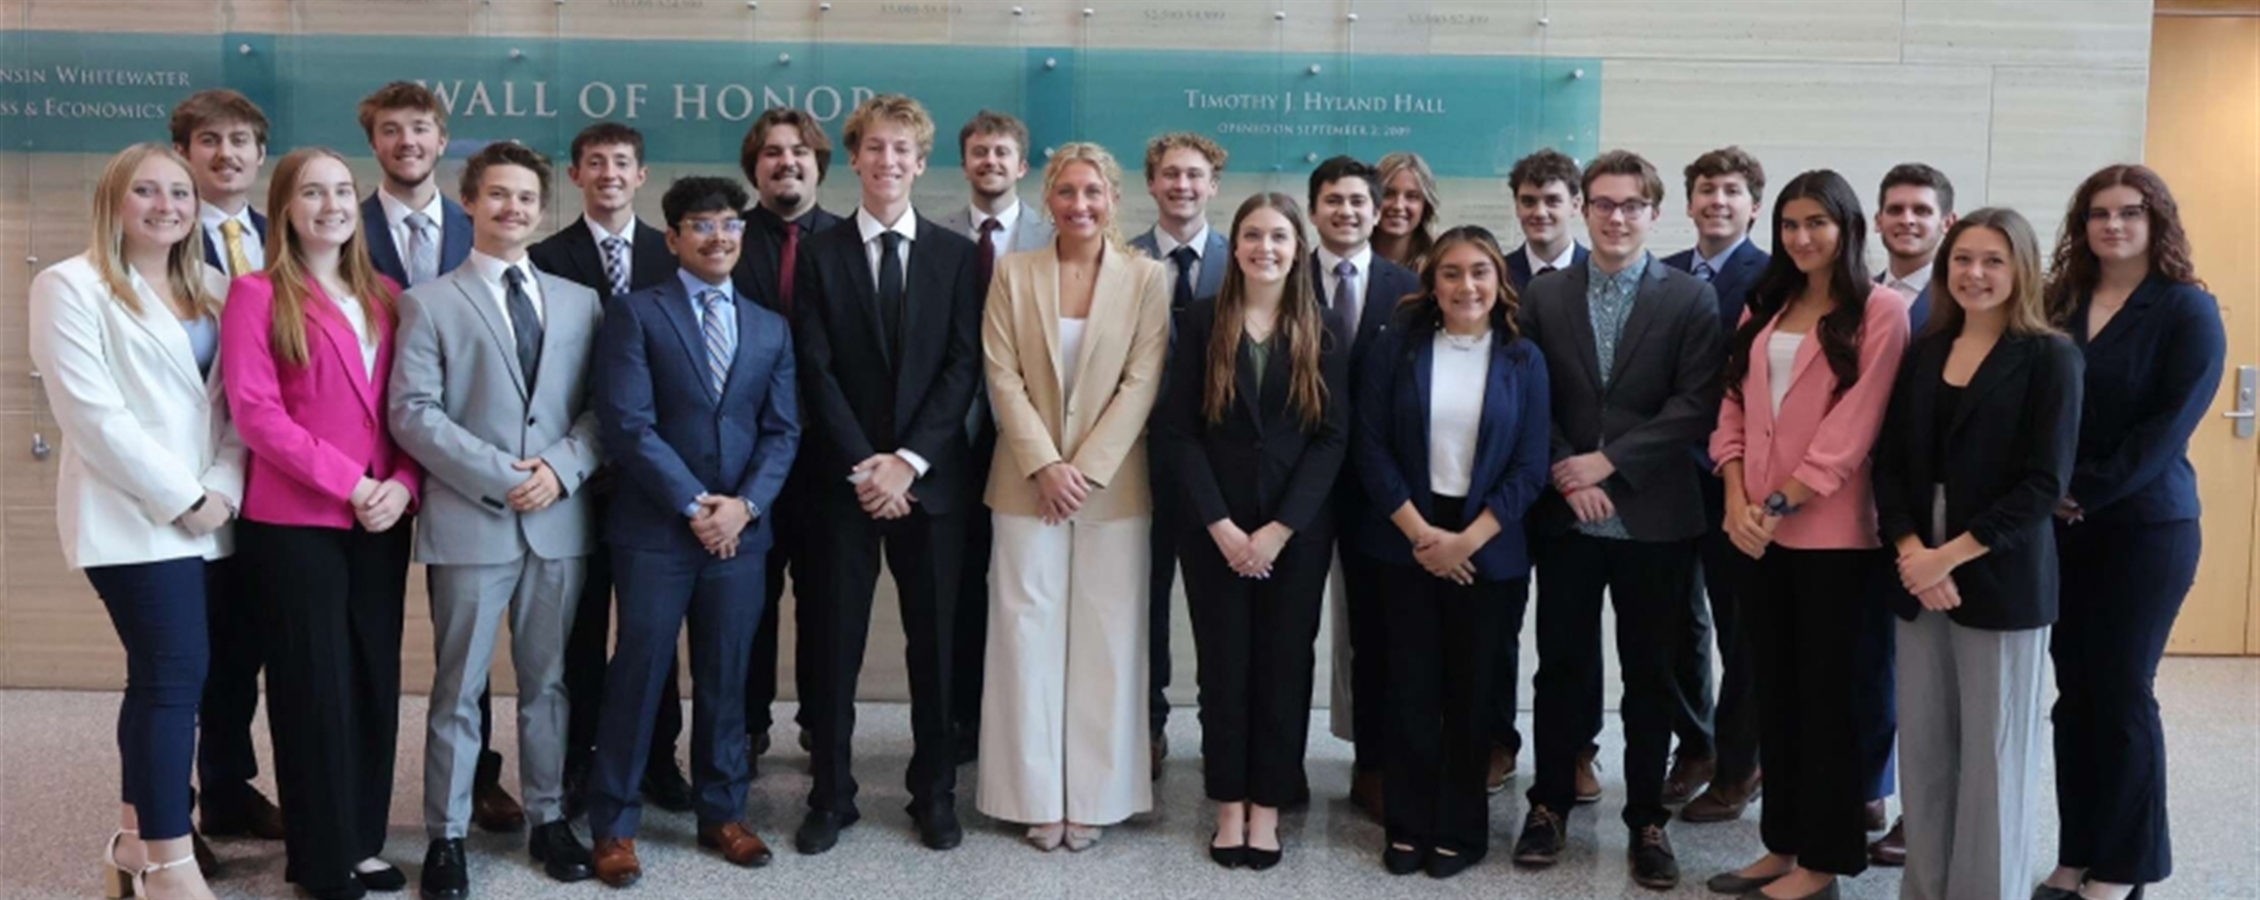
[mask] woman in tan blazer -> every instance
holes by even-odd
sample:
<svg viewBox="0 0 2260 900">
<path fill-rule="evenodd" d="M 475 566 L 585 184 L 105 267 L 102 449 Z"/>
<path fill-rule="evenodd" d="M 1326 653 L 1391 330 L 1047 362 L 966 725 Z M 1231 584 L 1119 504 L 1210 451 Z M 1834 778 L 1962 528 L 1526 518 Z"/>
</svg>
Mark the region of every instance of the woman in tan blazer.
<svg viewBox="0 0 2260 900">
<path fill-rule="evenodd" d="M 977 808 L 990 817 L 1029 824 L 1028 841 L 1042 849 L 1087 849 L 1105 826 L 1152 807 L 1146 730 L 1148 561 L 1151 506 L 1144 429 L 1157 396 L 1168 343 L 1169 282 L 1164 265 L 1131 252 L 1113 224 L 1123 175 L 1112 155 L 1093 143 L 1070 143 L 1055 151 L 1044 174 L 1046 204 L 1058 231 L 1055 245 L 1000 260 L 987 300 L 983 338 L 988 386 L 1000 433 L 985 499 L 993 512 L 994 534 Z"/>
</svg>

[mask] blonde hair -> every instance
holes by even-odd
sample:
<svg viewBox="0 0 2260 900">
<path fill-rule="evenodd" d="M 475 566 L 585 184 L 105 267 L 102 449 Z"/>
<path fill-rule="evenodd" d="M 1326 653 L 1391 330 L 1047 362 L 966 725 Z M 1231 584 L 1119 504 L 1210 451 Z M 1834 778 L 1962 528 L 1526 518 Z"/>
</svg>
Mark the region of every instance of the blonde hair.
<svg viewBox="0 0 2260 900">
<path fill-rule="evenodd" d="M 1374 186 L 1374 201 L 1377 207 L 1388 191 L 1388 184 L 1398 174 L 1408 172 L 1412 174 L 1416 189 L 1422 197 L 1423 212 L 1410 237 L 1410 253 L 1402 263 L 1414 271 L 1420 271 L 1436 240 L 1438 221 L 1441 209 L 1441 198 L 1433 172 L 1425 160 L 1416 153 L 1401 151 L 1384 155 L 1376 166 L 1377 180 Z"/>
<path fill-rule="evenodd" d="M 1046 164 L 1043 175 L 1043 189 L 1047 202 L 1058 181 L 1064 174 L 1068 166 L 1079 163 L 1091 166 L 1106 183 L 1114 199 L 1112 206 L 1119 206 L 1124 173 L 1116 159 L 1102 146 L 1089 142 L 1071 142 L 1055 149 Z M 1117 216 L 1111 208 L 1102 232 L 1108 249 L 1126 254 L 1133 252 L 1121 234 Z"/>
<path fill-rule="evenodd" d="M 927 111 L 916 99 L 900 94 L 881 94 L 866 100 L 851 113 L 843 129 L 843 143 L 852 158 L 867 130 L 882 121 L 905 127 L 912 132 L 922 158 L 930 156 L 935 135 L 935 123 Z"/>
<path fill-rule="evenodd" d="M 273 304 L 270 315 L 270 340 L 273 356 L 284 362 L 302 367 L 309 359 L 307 334 L 309 283 L 312 277 L 305 264 L 303 246 L 289 212 L 305 167 L 317 158 L 329 158 L 351 173 L 343 156 L 328 148 L 308 147 L 292 151 L 277 164 L 270 183 L 267 211 L 272 236 L 265 274 L 273 288 Z M 395 289 L 379 274 L 370 259 L 358 209 L 351 213 L 357 228 L 340 249 L 340 277 L 357 300 L 373 335 L 389 332 L 396 309 Z"/>
<path fill-rule="evenodd" d="M 124 222 L 118 211 L 141 164 L 154 157 L 166 159 L 180 168 L 195 191 L 192 169 L 180 153 L 162 143 L 146 142 L 130 146 L 110 159 L 94 192 L 88 257 L 116 301 L 138 317 L 143 311 L 138 292 L 133 289 L 130 269 L 124 257 Z M 175 298 L 186 297 L 201 315 L 217 315 L 219 300 L 208 291 L 201 271 L 205 266 L 202 227 L 192 216 L 188 235 L 168 249 L 164 289 Z"/>
</svg>

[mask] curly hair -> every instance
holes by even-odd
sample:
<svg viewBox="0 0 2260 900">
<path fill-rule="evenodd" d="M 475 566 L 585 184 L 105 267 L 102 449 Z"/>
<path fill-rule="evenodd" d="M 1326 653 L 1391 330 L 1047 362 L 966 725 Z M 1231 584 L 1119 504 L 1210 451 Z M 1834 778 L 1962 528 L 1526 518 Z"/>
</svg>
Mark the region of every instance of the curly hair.
<svg viewBox="0 0 2260 900">
<path fill-rule="evenodd" d="M 2114 164 L 2101 169 L 2082 182 L 2067 209 L 2051 263 L 2051 275 L 2043 296 L 2051 320 L 2061 327 L 2074 315 L 2081 300 L 2095 289 L 2100 278 L 2100 262 L 2087 242 L 2087 219 L 2093 198 L 2104 189 L 2120 186 L 2134 188 L 2142 197 L 2149 221 L 2150 243 L 2147 251 L 2151 273 L 2180 283 L 2204 286 L 2195 273 L 2188 239 L 2179 218 L 2177 204 L 2163 179 L 2153 170 L 2141 164 Z"/>
</svg>

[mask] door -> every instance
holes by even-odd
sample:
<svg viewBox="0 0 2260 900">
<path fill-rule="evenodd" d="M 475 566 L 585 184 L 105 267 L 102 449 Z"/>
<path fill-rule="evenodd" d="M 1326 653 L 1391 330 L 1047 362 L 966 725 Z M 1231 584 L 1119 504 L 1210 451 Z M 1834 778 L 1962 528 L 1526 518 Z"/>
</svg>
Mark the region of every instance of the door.
<svg viewBox="0 0 2260 900">
<path fill-rule="evenodd" d="M 2260 101 L 2260 0 L 2160 0 L 2154 22 L 2145 160 L 2173 187 L 2198 273 L 2221 304 L 2228 337 L 2227 375 L 2212 414 L 2193 437 L 2190 450 L 2204 505 L 2204 551 L 2195 587 L 2181 612 L 2168 652 L 2187 654 L 2260 654 L 2260 584 L 2253 567 L 2259 544 L 2260 439 L 2235 437 L 2235 420 L 2225 415 L 2238 407 L 2238 367 L 2260 365 L 2260 256 L 2253 253 L 2260 241 Z"/>
</svg>

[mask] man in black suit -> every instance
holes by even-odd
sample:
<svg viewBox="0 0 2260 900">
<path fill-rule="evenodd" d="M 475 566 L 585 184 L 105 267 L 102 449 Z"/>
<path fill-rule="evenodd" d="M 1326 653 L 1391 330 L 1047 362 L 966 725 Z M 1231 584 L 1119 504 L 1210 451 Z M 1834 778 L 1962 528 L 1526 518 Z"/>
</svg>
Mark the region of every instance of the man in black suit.
<svg viewBox="0 0 2260 900">
<path fill-rule="evenodd" d="M 198 768 L 202 834 L 217 836 L 246 834 L 273 841 L 284 838 L 280 810 L 251 783 L 258 771 L 250 730 L 259 700 L 258 678 L 264 662 L 256 637 L 260 631 L 254 599 L 236 587 L 230 562 L 222 559 L 207 567 L 207 616 L 211 663 L 201 699 Z M 206 262 L 232 278 L 263 269 L 267 219 L 254 206 L 250 196 L 265 158 L 270 123 L 260 108 L 235 90 L 216 88 L 193 93 L 175 107 L 170 122 L 172 144 L 187 159 L 199 196 Z"/>
<path fill-rule="evenodd" d="M 741 146 L 741 169 L 756 191 L 756 205 L 742 214 L 747 224 L 743 250 L 732 279 L 740 291 L 797 324 L 792 303 L 802 242 L 842 221 L 818 204 L 818 189 L 827 173 L 833 146 L 818 120 L 802 110 L 776 106 L 755 119 Z M 751 740 L 749 754 L 758 759 L 770 746 L 771 707 L 778 693 L 778 641 L 787 572 L 801 557 L 802 529 L 781 528 L 766 559 L 765 596 L 771 598 L 756 633 L 745 696 L 747 722 Z M 801 708 L 797 715 L 803 751 L 813 749 L 810 726 L 816 706 L 812 693 L 821 680 L 815 673 L 816 656 L 808 642 L 813 621 L 803 600 L 800 572 L 795 567 L 796 685 Z M 797 464 L 777 502 L 789 522 L 802 511 L 802 466 Z"/>
<path fill-rule="evenodd" d="M 1706 530 L 1699 471 L 1690 449 L 1713 430 L 1719 396 L 1718 377 L 1725 349 L 1710 285 L 1653 261 L 1644 245 L 1664 197 L 1664 186 L 1649 162 L 1628 151 L 1610 151 L 1591 161 L 1580 182 L 1592 252 L 1587 264 L 1534 278 L 1520 308 L 1523 334 L 1545 352 L 1552 391 L 1554 492 L 1540 498 L 1531 514 L 1537 539 L 1540 666 L 1536 677 L 1538 774 L 1528 794 L 1529 811 L 1514 853 L 1517 865 L 1551 866 L 1566 840 L 1565 817 L 1575 802 L 1575 767 L 1589 740 L 1590 682 L 1602 666 L 1602 603 L 1605 595 L 1615 608 L 1616 642 L 1623 668 L 1625 812 L 1633 880 L 1650 889 L 1669 889 L 1678 883 L 1678 867 L 1665 828 L 1671 816 L 1661 799 L 1671 735 L 1672 661 L 1681 645 L 1697 563 L 1696 539 Z"/>
<path fill-rule="evenodd" d="M 1515 200 L 1517 221 L 1526 243 L 1505 257 L 1511 284 L 1519 294 L 1536 275 L 1584 264 L 1589 251 L 1574 240 L 1574 229 L 1581 203 L 1580 172 L 1573 158 L 1548 147 L 1520 159 L 1510 171 L 1510 189 Z M 1515 692 L 1508 690 L 1499 693 L 1511 702 Z"/>
<path fill-rule="evenodd" d="M 1735 592 L 1749 568 L 1749 559 L 1734 548 L 1721 527 L 1724 505 L 1723 481 L 1716 477 L 1706 451 L 1700 444 L 1692 451 L 1705 474 L 1702 483 L 1708 527 L 1699 542 L 1700 576 L 1691 590 L 1689 625 L 1675 661 L 1673 727 L 1678 743 L 1664 793 L 1665 803 L 1685 803 L 1680 816 L 1691 823 L 1737 819 L 1759 789 L 1757 713 L 1753 671 Z M 1747 238 L 1762 207 L 1765 176 L 1761 163 L 1739 147 L 1731 146 L 1703 154 L 1684 169 L 1689 218 L 1697 228 L 1697 246 L 1663 259 L 1664 264 L 1709 283 L 1717 299 L 1720 333 L 1731 336 L 1740 323 L 1748 293 L 1754 288 L 1771 257 Z M 1711 657 L 1714 631 L 1721 665 L 1714 702 Z"/>
<path fill-rule="evenodd" d="M 664 283 L 680 265 L 667 245 L 665 231 L 637 219 L 632 201 L 649 176 L 643 161 L 643 136 L 633 127 L 607 121 L 588 126 L 571 142 L 568 175 L 581 193 L 584 211 L 579 219 L 529 249 L 529 258 L 538 269 L 593 289 L 603 301 Z M 565 683 L 570 700 L 565 773 L 565 804 L 570 816 L 582 809 L 597 736 L 613 613 L 613 577 L 609 552 L 588 556 L 583 587 L 565 650 Z M 641 789 L 647 798 L 662 809 L 679 812 L 691 809 L 690 786 L 677 763 L 676 749 L 683 730 L 677 659 L 667 674 Z M 614 483 L 608 465 L 586 487 L 595 521 L 604 521 Z"/>
<path fill-rule="evenodd" d="M 1339 314 L 1335 319 L 1348 333 L 1336 336 L 1349 343 L 1352 384 L 1359 378 L 1363 351 L 1403 297 L 1421 291 L 1418 275 L 1372 252 L 1370 239 L 1378 218 L 1377 173 L 1370 165 L 1345 155 L 1322 161 L 1308 178 L 1308 199 L 1320 246 L 1313 254 L 1312 274 L 1322 306 Z M 1355 760 L 1351 799 L 1378 820 L 1382 806 L 1381 777 L 1386 758 L 1389 713 L 1386 615 L 1380 595 L 1380 566 L 1349 540 L 1355 529 L 1344 528 L 1337 546 L 1343 579 L 1338 595 L 1347 606 L 1347 628 L 1337 632 L 1336 643 L 1347 642 L 1350 652 L 1351 707 Z M 1369 513 L 1364 492 L 1350 466 L 1345 463 L 1334 490 L 1337 521 L 1361 522 Z"/>
<path fill-rule="evenodd" d="M 949 850 L 961 841 L 949 731 L 953 609 L 960 573 L 961 516 L 968 515 L 966 479 L 978 476 L 963 427 L 982 373 L 977 248 L 972 241 L 914 213 L 911 187 L 925 168 L 935 132 L 932 119 L 917 100 L 881 94 L 857 107 L 842 134 L 861 185 L 861 205 L 849 221 L 808 239 L 798 257 L 794 297 L 806 407 L 805 508 L 809 510 L 804 582 L 817 619 L 810 638 L 819 676 L 809 812 L 795 839 L 800 852 L 825 853 L 859 817 L 851 765 L 857 687 L 882 553 L 894 577 L 906 633 L 914 752 L 908 768 L 909 810 L 926 847 Z"/>
</svg>

